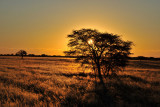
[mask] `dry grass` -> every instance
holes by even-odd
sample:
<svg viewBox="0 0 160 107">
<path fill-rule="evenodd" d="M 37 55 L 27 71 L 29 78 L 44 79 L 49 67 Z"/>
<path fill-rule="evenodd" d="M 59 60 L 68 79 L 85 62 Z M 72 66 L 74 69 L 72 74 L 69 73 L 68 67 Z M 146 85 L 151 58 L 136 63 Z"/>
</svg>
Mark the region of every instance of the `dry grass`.
<svg viewBox="0 0 160 107">
<path fill-rule="evenodd" d="M 104 91 L 102 87 L 97 82 L 95 85 L 95 80 L 93 75 L 86 71 L 85 70 L 86 74 L 83 74 L 83 69 L 79 68 L 79 64 L 74 62 L 73 59 L 65 58 L 41 57 L 27 57 L 23 60 L 18 57 L 2 57 L 1 55 L 0 60 L 0 106 L 38 106 L 36 107 L 43 106 L 160 106 L 160 61 L 131 61 L 126 69 L 122 72 L 121 72 L 116 76 L 111 76 L 105 80 L 107 90 Z"/>
</svg>

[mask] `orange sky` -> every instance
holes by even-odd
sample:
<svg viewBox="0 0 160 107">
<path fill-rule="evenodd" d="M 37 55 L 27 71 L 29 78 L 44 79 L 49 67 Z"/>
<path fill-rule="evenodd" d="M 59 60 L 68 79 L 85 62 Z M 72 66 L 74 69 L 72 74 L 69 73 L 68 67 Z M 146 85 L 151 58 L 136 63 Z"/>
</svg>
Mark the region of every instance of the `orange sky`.
<svg viewBox="0 0 160 107">
<path fill-rule="evenodd" d="M 121 35 L 124 40 L 128 40 L 133 41 L 135 45 L 132 51 L 135 54 L 132 56 L 147 56 L 160 57 L 160 13 L 160 1 L 158 0 L 150 1 L 152 0 L 113 0 L 115 1 L 107 0 L 45 0 L 28 0 L 24 1 L 20 0 L 1 0 L 0 3 L 0 54 L 15 53 L 19 50 L 22 49 L 26 50 L 30 55 L 31 53 L 36 54 L 62 55 L 63 55 L 63 51 L 67 49 L 67 45 L 68 39 L 65 37 L 69 34 L 75 29 L 87 28 L 91 28 L 99 30 L 99 31 L 113 33 Z"/>
</svg>

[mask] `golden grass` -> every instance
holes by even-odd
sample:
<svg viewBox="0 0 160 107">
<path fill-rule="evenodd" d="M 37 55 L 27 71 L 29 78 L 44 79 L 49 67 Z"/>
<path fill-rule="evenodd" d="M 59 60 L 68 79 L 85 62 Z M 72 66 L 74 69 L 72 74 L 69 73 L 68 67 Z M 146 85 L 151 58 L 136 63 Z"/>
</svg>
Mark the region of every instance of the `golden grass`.
<svg viewBox="0 0 160 107">
<path fill-rule="evenodd" d="M 97 83 L 95 83 L 94 75 L 88 73 L 91 71 L 85 71 L 86 72 L 85 76 L 80 73 L 84 72 L 83 69 L 79 68 L 79 64 L 75 63 L 73 59 L 65 58 L 41 57 L 25 57 L 23 61 L 20 57 L 2 57 L 1 55 L 0 60 L 0 102 L 1 106 L 54 106 L 116 106 L 151 106 L 159 106 L 160 92 L 160 61 L 131 61 L 127 67 L 123 72 L 119 72 L 117 76 L 112 76 L 104 80 L 107 89 L 104 93 L 101 86 Z"/>
</svg>

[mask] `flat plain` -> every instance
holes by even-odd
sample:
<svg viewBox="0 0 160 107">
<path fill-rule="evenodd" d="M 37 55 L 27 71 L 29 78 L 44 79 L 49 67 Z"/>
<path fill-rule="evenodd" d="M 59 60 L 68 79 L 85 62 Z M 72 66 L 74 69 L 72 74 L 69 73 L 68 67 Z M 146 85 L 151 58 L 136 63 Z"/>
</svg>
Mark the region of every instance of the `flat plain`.
<svg viewBox="0 0 160 107">
<path fill-rule="evenodd" d="M 81 68 L 79 63 L 74 62 L 74 58 L 49 57 L 25 57 L 22 59 L 16 56 L 0 56 L 0 106 L 38 106 L 36 107 L 43 106 L 112 106 L 156 106 L 160 106 L 160 61 L 146 60 L 130 60 L 128 65 L 122 72 L 118 72 L 116 76 L 110 76 L 104 79 L 107 90 L 104 92 L 102 88 L 98 83 L 100 81 L 95 82 L 95 77 L 90 69 L 88 70 Z"/>
</svg>

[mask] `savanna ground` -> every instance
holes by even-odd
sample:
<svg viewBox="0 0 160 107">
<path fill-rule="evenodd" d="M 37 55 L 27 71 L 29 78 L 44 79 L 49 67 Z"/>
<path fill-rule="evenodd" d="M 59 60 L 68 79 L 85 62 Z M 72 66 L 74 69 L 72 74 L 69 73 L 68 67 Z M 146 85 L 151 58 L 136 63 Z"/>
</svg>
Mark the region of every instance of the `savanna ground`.
<svg viewBox="0 0 160 107">
<path fill-rule="evenodd" d="M 0 56 L 0 106 L 47 106 L 149 106 L 153 107 L 156 106 L 160 106 L 160 61 L 151 61 L 147 60 L 143 61 L 135 60 L 129 61 L 129 64 L 124 71 L 117 74 L 117 76 L 112 76 L 108 77 L 104 80 L 107 90 L 104 91 L 102 87 L 97 83 L 95 82 L 95 78 L 90 71 L 80 68 L 78 63 L 74 63 L 74 59 L 68 58 L 44 57 L 25 57 L 23 60 L 19 57 Z M 87 74 L 83 74 L 84 71 Z"/>
</svg>

